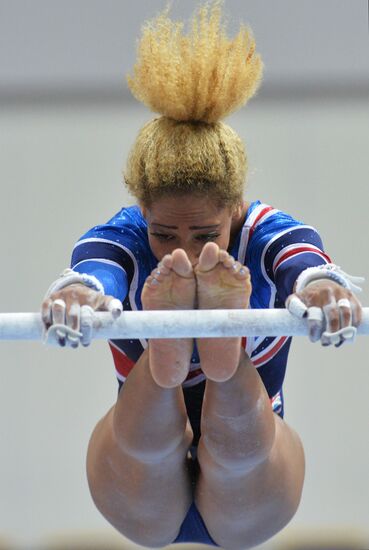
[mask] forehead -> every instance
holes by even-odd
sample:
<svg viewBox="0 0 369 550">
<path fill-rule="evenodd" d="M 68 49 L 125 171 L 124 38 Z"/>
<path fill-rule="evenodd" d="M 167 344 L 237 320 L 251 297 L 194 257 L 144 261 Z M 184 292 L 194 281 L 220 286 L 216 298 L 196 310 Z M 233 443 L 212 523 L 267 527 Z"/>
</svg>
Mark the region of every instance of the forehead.
<svg viewBox="0 0 369 550">
<path fill-rule="evenodd" d="M 150 223 L 168 223 L 168 225 L 188 224 L 201 221 L 201 225 L 205 225 L 205 221 L 213 221 L 213 223 L 219 223 L 231 215 L 227 208 L 220 208 L 211 198 L 191 195 L 182 195 L 184 196 L 166 197 L 160 198 L 153 203 L 148 210 L 148 216 Z"/>
</svg>

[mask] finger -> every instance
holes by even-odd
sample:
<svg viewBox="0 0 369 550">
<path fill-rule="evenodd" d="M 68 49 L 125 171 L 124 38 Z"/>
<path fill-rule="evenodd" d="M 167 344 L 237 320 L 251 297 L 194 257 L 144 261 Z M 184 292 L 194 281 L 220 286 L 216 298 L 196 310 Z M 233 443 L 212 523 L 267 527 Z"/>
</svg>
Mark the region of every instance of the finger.
<svg viewBox="0 0 369 550">
<path fill-rule="evenodd" d="M 332 333 L 328 332 L 323 332 L 322 336 L 321 337 L 321 345 L 325 347 L 326 347 L 334 343 L 336 347 L 337 346 L 340 344 L 340 340 L 339 336 L 337 339 L 337 335 L 332 335 Z M 333 337 L 333 342 L 332 340 Z"/>
<path fill-rule="evenodd" d="M 52 301 L 49 297 L 48 299 L 44 300 L 41 307 L 41 315 L 42 321 L 47 329 L 48 328 L 52 323 Z"/>
<path fill-rule="evenodd" d="M 66 305 L 63 299 L 55 299 L 52 304 L 52 324 L 65 325 L 66 319 L 65 320 Z M 57 343 L 63 347 L 66 345 L 66 336 L 64 331 L 60 327 L 55 334 Z"/>
<path fill-rule="evenodd" d="M 351 310 L 352 305 L 349 299 L 345 298 L 343 298 L 337 301 L 338 312 L 339 310 L 340 327 L 342 328 L 346 326 L 350 326 L 352 323 L 352 308 Z"/>
<path fill-rule="evenodd" d="M 322 333 L 324 329 L 325 324 L 324 323 L 324 314 L 321 308 L 313 306 L 308 308 L 307 315 L 308 328 L 309 338 L 311 342 L 316 342 L 321 339 Z"/>
<path fill-rule="evenodd" d="M 67 326 L 71 328 L 75 331 L 79 332 L 80 328 L 80 313 L 81 307 L 79 303 L 74 302 L 70 305 L 69 310 L 67 308 L 66 317 L 66 322 Z M 68 333 L 66 337 L 66 344 L 73 348 L 77 348 L 81 339 L 75 334 Z"/>
<path fill-rule="evenodd" d="M 348 298 L 341 298 L 337 303 L 339 309 L 341 326 L 342 330 L 340 335 L 341 339 L 340 343 L 336 344 L 336 347 L 338 347 L 344 343 L 352 343 L 355 341 L 356 333 L 355 323 L 356 311 L 356 303 L 353 299 L 349 300 Z M 361 310 L 360 305 L 359 308 Z"/>
<path fill-rule="evenodd" d="M 115 298 L 113 298 L 109 300 L 108 305 L 108 310 L 111 312 L 113 319 L 117 319 L 121 314 L 123 310 L 122 302 Z"/>
<path fill-rule="evenodd" d="M 322 340 L 322 345 L 328 345 L 332 344 L 339 348 L 345 341 L 353 341 L 356 334 L 356 329 L 351 325 L 352 321 L 352 316 L 351 303 L 347 298 L 343 298 L 336 302 L 333 298 L 331 302 L 324 307 L 327 323 L 327 330 L 323 333 Z"/>
<path fill-rule="evenodd" d="M 338 331 L 334 333 L 324 332 L 321 339 L 323 345 L 327 345 L 334 344 L 336 348 L 342 345 L 342 344 L 347 342 L 351 343 L 354 342 L 357 330 L 355 326 L 347 326 L 342 328 Z"/>
<path fill-rule="evenodd" d="M 338 331 L 340 330 L 340 318 L 336 300 L 332 295 L 330 302 L 324 305 L 322 309 L 324 313 L 326 329 L 322 336 L 321 340 L 322 346 L 330 346 L 332 343 L 336 346 L 340 344 L 342 339 L 341 335 Z"/>
<path fill-rule="evenodd" d="M 94 316 L 94 311 L 92 307 L 84 304 L 81 308 L 80 317 L 80 331 L 82 334 L 81 340 L 81 344 L 86 347 L 91 344 L 93 326 Z"/>
<path fill-rule="evenodd" d="M 358 299 L 357 298 L 353 296 L 351 299 L 352 309 L 352 323 L 355 327 L 359 326 L 362 320 L 362 306 Z"/>
<path fill-rule="evenodd" d="M 65 324 L 65 320 L 66 304 L 64 300 L 60 299 L 57 299 L 52 302 L 52 323 L 55 324 Z"/>
<path fill-rule="evenodd" d="M 308 309 L 307 307 L 301 299 L 295 294 L 294 294 L 290 296 L 289 296 L 286 301 L 286 306 L 289 312 L 295 316 L 299 318 L 304 318 L 307 314 Z"/>
<path fill-rule="evenodd" d="M 336 300 L 334 296 L 332 296 L 329 302 L 325 304 L 322 308 L 325 316 L 326 324 L 326 331 L 332 333 L 337 332 L 340 328 L 340 317 L 338 308 Z M 331 343 L 336 343 L 335 341 Z"/>
</svg>

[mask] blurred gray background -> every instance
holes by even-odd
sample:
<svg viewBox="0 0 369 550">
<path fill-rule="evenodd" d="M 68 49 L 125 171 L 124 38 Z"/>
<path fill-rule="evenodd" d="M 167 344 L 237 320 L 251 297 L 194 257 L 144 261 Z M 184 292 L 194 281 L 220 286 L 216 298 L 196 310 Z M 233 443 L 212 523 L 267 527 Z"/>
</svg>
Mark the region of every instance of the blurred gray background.
<svg viewBox="0 0 369 550">
<path fill-rule="evenodd" d="M 121 170 L 139 128 L 154 115 L 130 97 L 123 75 L 132 70 L 141 23 L 165 6 L 164 0 L 126 2 L 122 0 L 0 0 L 0 203 L 1 229 L 0 312 L 37 311 L 48 286 L 68 264 L 74 242 L 89 228 L 108 219 L 123 206 L 134 203 L 122 185 Z M 225 0 L 231 34 L 242 20 L 251 26 L 265 64 L 264 85 L 248 106 L 226 120 L 246 142 L 250 165 L 246 198 L 261 199 L 319 228 L 329 255 L 348 272 L 369 277 L 368 244 L 369 72 L 368 49 L 368 3 L 363 0 L 297 0 Z M 47 348 L 38 343 L 0 342 L 0 535 L 8 548 L 53 548 L 58 537 L 64 540 L 62 548 L 77 548 L 77 543 L 66 543 L 70 536 L 102 537 L 101 548 L 131 547 L 100 516 L 89 497 L 84 466 L 87 443 L 94 425 L 114 402 L 117 389 L 110 352 L 105 342 L 94 342 L 91 348 L 76 351 Z M 286 529 L 261 549 L 293 548 L 293 540 L 319 539 L 341 541 L 350 536 L 363 548 L 369 548 L 369 402 L 368 338 L 359 338 L 354 346 L 328 350 L 296 338 L 291 351 L 285 388 L 287 421 L 301 434 L 307 457 L 306 483 L 299 511 Z M 188 18 L 197 2 L 178 0 L 173 1 L 172 15 Z M 367 284 L 360 300 L 369 307 Z"/>
</svg>

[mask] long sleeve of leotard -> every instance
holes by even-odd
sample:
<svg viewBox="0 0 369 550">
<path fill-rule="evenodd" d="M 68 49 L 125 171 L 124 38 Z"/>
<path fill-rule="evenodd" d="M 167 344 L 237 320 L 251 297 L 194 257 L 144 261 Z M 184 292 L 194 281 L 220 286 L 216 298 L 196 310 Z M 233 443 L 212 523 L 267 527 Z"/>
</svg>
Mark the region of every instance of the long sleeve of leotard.
<svg viewBox="0 0 369 550">
<path fill-rule="evenodd" d="M 84 273 L 95 276 L 102 284 L 104 288 L 105 295 L 111 295 L 123 301 L 127 294 L 128 288 L 128 280 L 127 275 L 124 269 L 109 262 L 98 259 L 92 260 L 83 260 L 77 263 L 71 262 L 72 269 L 80 273 Z M 76 257 L 71 259 L 75 261 Z"/>
<path fill-rule="evenodd" d="M 267 284 L 270 293 L 268 301 L 263 307 L 283 307 L 286 299 L 293 291 L 294 283 L 301 272 L 309 267 L 315 267 L 332 261 L 324 250 L 322 239 L 315 228 L 298 221 L 287 214 L 271 207 L 260 204 L 255 209 L 255 216 L 260 209 L 258 222 L 250 230 L 251 234 L 247 251 L 247 265 L 251 264 L 251 270 L 254 275 L 253 285 L 260 286 Z"/>
<path fill-rule="evenodd" d="M 72 270 L 93 275 L 102 283 L 106 295 L 111 295 L 121 300 L 128 309 L 140 309 L 140 290 L 147 276 L 155 266 L 157 261 L 153 256 L 149 247 L 147 233 L 147 225 L 138 207 L 123 208 L 104 224 L 95 226 L 86 232 L 76 243 L 73 250 L 70 264 Z"/>
<path fill-rule="evenodd" d="M 264 260 L 265 269 L 269 274 L 276 287 L 280 299 L 285 302 L 286 298 L 293 292 L 294 285 L 298 277 L 302 271 L 310 267 L 314 267 L 331 262 L 330 258 L 324 251 L 322 240 L 318 233 L 313 227 L 301 226 L 275 239 L 268 249 L 265 255 Z"/>
</svg>

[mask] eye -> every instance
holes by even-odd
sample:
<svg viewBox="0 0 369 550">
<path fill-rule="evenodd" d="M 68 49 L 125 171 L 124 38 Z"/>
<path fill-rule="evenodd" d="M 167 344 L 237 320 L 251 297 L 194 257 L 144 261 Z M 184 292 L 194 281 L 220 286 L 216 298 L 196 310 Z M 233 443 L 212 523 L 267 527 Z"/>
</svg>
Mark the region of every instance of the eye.
<svg viewBox="0 0 369 550">
<path fill-rule="evenodd" d="M 151 232 L 150 234 L 155 237 L 159 240 L 163 242 L 166 242 L 172 240 L 174 237 L 171 235 L 158 233 L 156 232 Z"/>
<path fill-rule="evenodd" d="M 205 242 L 209 241 L 214 240 L 220 236 L 220 233 L 215 233 L 212 233 L 200 235 L 196 236 L 196 240 L 205 241 Z"/>
</svg>

